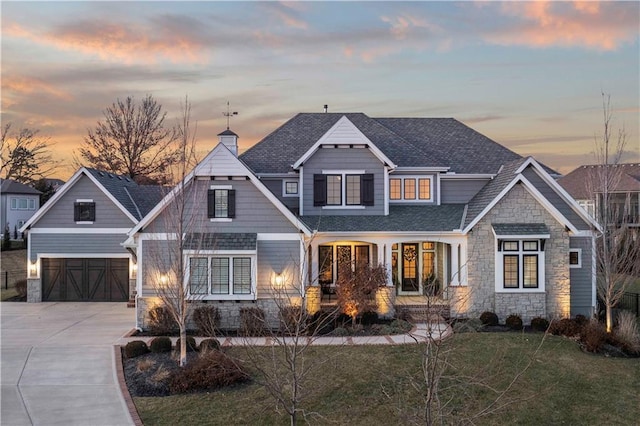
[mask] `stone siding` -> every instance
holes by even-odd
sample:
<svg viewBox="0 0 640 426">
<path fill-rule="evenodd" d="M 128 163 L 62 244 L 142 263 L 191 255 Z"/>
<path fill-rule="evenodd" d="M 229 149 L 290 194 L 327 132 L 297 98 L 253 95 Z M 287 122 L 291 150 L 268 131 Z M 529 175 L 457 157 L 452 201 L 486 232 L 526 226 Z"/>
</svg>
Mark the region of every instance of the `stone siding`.
<svg viewBox="0 0 640 426">
<path fill-rule="evenodd" d="M 451 287 L 452 299 L 451 303 L 452 315 L 463 317 L 476 317 L 484 311 L 494 311 L 503 322 L 509 314 L 519 314 L 525 323 L 536 315 L 548 318 L 569 316 L 570 288 L 568 259 L 569 243 L 569 236 L 564 226 L 555 219 L 521 184 L 517 184 L 474 227 L 468 236 L 467 287 Z M 492 223 L 544 223 L 548 227 L 550 236 L 545 245 L 545 293 L 495 293 L 495 260 L 496 240 L 492 230 Z"/>
<path fill-rule="evenodd" d="M 42 283 L 41 278 L 27 278 L 27 303 L 37 303 L 42 302 Z"/>
</svg>

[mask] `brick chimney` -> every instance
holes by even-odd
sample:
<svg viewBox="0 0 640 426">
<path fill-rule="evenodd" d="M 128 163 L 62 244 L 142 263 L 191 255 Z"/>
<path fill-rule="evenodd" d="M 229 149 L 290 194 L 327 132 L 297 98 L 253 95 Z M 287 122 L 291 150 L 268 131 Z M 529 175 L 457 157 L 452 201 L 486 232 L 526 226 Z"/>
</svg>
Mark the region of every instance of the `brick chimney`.
<svg viewBox="0 0 640 426">
<path fill-rule="evenodd" d="M 238 155 L 238 135 L 232 131 L 228 129 L 219 134 L 218 133 L 219 142 L 223 144 L 237 157 Z"/>
</svg>

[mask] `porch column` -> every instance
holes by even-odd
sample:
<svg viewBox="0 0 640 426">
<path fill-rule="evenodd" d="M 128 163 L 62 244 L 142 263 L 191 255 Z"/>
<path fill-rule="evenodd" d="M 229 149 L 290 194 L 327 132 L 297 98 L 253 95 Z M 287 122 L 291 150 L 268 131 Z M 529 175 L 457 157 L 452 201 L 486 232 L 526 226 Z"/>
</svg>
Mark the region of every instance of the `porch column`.
<svg viewBox="0 0 640 426">
<path fill-rule="evenodd" d="M 387 273 L 387 286 L 391 287 L 394 285 L 392 279 L 391 263 L 392 255 L 392 242 L 388 242 L 382 245 L 384 250 L 379 250 L 379 257 L 380 253 L 384 253 L 384 259 L 380 262 L 385 264 L 385 266 Z"/>
<path fill-rule="evenodd" d="M 460 270 L 458 281 L 459 285 L 467 286 L 467 246 L 466 241 L 460 244 L 459 268 L 459 272 Z"/>
<path fill-rule="evenodd" d="M 460 268 L 459 257 L 460 243 L 451 244 L 451 273 L 450 286 L 458 286 L 460 282 L 460 278 L 459 274 Z"/>
</svg>

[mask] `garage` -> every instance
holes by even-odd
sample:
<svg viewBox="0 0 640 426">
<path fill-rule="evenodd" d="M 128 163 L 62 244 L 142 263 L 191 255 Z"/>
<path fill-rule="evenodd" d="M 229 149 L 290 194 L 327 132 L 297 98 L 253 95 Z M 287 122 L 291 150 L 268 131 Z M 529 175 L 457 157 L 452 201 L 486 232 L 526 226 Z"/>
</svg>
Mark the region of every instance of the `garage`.
<svg viewBox="0 0 640 426">
<path fill-rule="evenodd" d="M 125 258 L 42 258 L 41 262 L 42 278 L 42 301 L 86 301 L 123 302 L 129 300 L 129 259 Z"/>
</svg>

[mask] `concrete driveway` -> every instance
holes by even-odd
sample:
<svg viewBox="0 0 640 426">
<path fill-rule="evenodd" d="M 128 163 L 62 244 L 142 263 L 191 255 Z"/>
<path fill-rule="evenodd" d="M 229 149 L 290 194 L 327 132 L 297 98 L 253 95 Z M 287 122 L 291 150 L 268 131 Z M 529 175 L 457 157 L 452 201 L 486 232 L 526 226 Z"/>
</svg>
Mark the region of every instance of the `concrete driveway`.
<svg viewBox="0 0 640 426">
<path fill-rule="evenodd" d="M 113 345 L 118 343 L 123 335 L 133 328 L 135 310 L 126 308 L 126 303 L 58 303 L 52 302 L 31 304 L 14 302 L 1 302 L 0 307 L 1 345 L 1 400 L 0 423 L 4 425 L 133 425 L 132 421 L 119 388 L 114 368 Z"/>
</svg>

